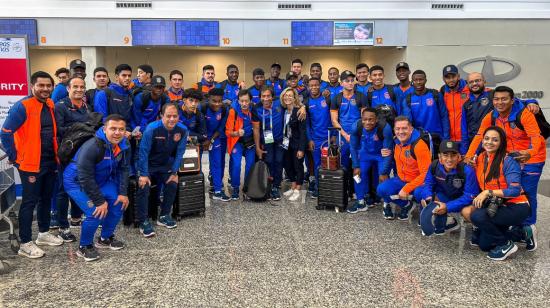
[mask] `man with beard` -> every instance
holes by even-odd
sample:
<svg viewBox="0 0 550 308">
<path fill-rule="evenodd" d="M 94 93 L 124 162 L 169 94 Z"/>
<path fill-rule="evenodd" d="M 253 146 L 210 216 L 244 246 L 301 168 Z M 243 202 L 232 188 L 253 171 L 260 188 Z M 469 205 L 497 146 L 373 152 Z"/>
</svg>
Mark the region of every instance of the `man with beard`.
<svg viewBox="0 0 550 308">
<path fill-rule="evenodd" d="M 207 95 L 210 89 L 214 88 L 216 86 L 215 77 L 215 73 L 214 66 L 210 65 L 205 65 L 202 69 L 202 78 L 200 82 L 193 84 L 192 88 L 201 92 L 203 96 Z"/>
<path fill-rule="evenodd" d="M 450 131 L 450 139 L 453 141 L 461 141 L 461 129 L 462 107 L 469 97 L 469 89 L 466 84 L 466 81 L 460 78 L 457 67 L 454 65 L 446 65 L 443 70 L 443 80 L 446 84 L 440 88 L 440 94 L 445 105 L 446 106 L 449 119 Z"/>
<path fill-rule="evenodd" d="M 77 59 L 70 62 L 70 77 L 79 77 L 85 80 L 86 74 L 86 63 L 79 59 Z M 52 93 L 51 94 L 51 98 L 54 103 L 56 103 L 62 99 L 68 96 L 67 83 L 63 82 L 56 85 Z"/>
<path fill-rule="evenodd" d="M 233 64 L 227 66 L 226 74 L 228 78 L 215 86 L 217 88 L 221 88 L 224 92 L 223 96 L 223 100 L 224 104 L 228 107 L 232 104 L 238 103 L 238 93 L 242 86 L 238 82 L 239 74 L 239 70 L 237 66 Z"/>
</svg>

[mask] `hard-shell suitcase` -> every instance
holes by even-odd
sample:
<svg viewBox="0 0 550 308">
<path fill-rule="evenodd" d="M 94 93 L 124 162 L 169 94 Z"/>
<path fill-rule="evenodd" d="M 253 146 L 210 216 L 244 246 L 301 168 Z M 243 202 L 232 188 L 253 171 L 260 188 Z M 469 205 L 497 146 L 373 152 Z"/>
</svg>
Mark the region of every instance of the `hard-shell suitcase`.
<svg viewBox="0 0 550 308">
<path fill-rule="evenodd" d="M 135 178 L 131 177 L 128 182 L 128 186 L 127 191 L 129 202 L 128 206 L 123 214 L 123 226 L 129 226 L 134 225 L 135 227 L 137 216 L 137 212 L 136 214 L 137 209 L 135 205 L 136 196 L 137 190 L 137 182 Z"/>
<path fill-rule="evenodd" d="M 322 210 L 333 207 L 336 212 L 344 211 L 346 209 L 348 202 L 348 186 L 345 172 L 340 167 L 338 170 L 334 170 L 328 163 L 327 166 L 322 166 L 319 171 L 318 190 L 319 191 L 318 198 L 318 203 L 315 209 Z M 330 133 L 333 129 L 339 131 L 339 129 L 331 128 L 328 133 L 328 137 L 327 144 L 330 144 Z M 340 145 L 340 135 L 338 132 L 338 145 Z M 338 166 L 340 166 L 340 162 L 337 162 Z M 338 154 L 338 160 L 340 157 Z M 322 168 L 324 167 L 329 169 Z"/>
<path fill-rule="evenodd" d="M 200 152 L 200 146 L 192 142 L 188 142 L 180 165 L 179 172 L 181 174 L 185 174 L 198 173 L 201 171 Z"/>
<path fill-rule="evenodd" d="M 181 217 L 193 214 L 199 214 L 203 215 L 205 211 L 205 180 L 203 172 L 196 174 L 187 174 L 179 175 L 178 187 L 175 200 L 172 214 L 174 218 L 181 218 Z"/>
</svg>

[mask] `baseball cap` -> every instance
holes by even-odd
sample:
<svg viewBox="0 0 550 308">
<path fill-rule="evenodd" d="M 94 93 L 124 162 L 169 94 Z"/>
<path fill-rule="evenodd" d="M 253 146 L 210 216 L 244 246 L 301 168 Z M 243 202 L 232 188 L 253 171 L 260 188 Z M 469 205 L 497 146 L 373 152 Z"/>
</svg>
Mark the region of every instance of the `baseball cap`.
<svg viewBox="0 0 550 308">
<path fill-rule="evenodd" d="M 287 73 L 286 76 L 286 80 L 288 80 L 292 78 L 298 78 L 298 76 L 295 72 L 291 71 Z"/>
<path fill-rule="evenodd" d="M 443 76 L 445 76 L 449 74 L 458 74 L 458 68 L 454 65 L 448 65 L 443 68 Z"/>
<path fill-rule="evenodd" d="M 161 86 L 165 87 L 166 85 L 165 78 L 159 75 L 154 75 L 151 82 L 151 86 L 155 87 L 156 86 Z"/>
<path fill-rule="evenodd" d="M 400 69 L 400 68 L 404 68 L 408 70 L 410 70 L 408 63 L 404 62 L 399 62 L 396 67 L 396 71 Z"/>
<path fill-rule="evenodd" d="M 342 81 L 348 78 L 349 77 L 354 77 L 354 79 L 356 75 L 351 72 L 352 71 L 346 70 L 342 72 L 340 76 L 340 80 Z"/>
<path fill-rule="evenodd" d="M 79 59 L 75 59 L 70 62 L 70 66 L 69 64 L 71 70 L 78 67 L 83 68 L 85 71 L 86 67 L 86 63 L 83 61 Z"/>
<path fill-rule="evenodd" d="M 436 208 L 437 204 L 431 201 L 426 207 L 422 209 L 419 219 L 422 232 L 423 236 L 429 236 L 433 234 L 436 228 L 440 229 L 444 229 L 447 221 L 447 215 L 434 215 L 433 212 Z"/>
<path fill-rule="evenodd" d="M 441 153 L 450 152 L 454 152 L 459 153 L 459 144 L 456 142 L 448 140 L 444 140 L 440 145 L 439 148 L 439 152 Z"/>
</svg>

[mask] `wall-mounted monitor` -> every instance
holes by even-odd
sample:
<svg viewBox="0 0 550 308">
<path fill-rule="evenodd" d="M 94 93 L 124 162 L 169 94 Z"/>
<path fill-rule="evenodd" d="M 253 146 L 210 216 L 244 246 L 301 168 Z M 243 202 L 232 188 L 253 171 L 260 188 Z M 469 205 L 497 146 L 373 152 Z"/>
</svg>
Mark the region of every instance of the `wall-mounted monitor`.
<svg viewBox="0 0 550 308">
<path fill-rule="evenodd" d="M 131 20 L 132 40 L 132 46 L 146 46 L 169 45 L 176 45 L 175 24 L 175 20 Z"/>
<path fill-rule="evenodd" d="M 37 21 L 34 19 L 0 19 L 0 34 L 23 35 L 27 34 L 28 44 L 31 45 L 38 45 L 37 26 Z"/>
<path fill-rule="evenodd" d="M 176 41 L 177 45 L 184 46 L 219 46 L 219 21 L 176 21 Z"/>
<path fill-rule="evenodd" d="M 344 46 L 348 45 L 359 46 L 367 46 L 374 45 L 374 21 L 334 21 L 334 38 L 333 45 L 338 46 Z"/>
<path fill-rule="evenodd" d="M 323 46 L 332 46 L 333 42 L 333 21 L 292 21 L 291 26 L 291 45 L 294 47 Z"/>
</svg>

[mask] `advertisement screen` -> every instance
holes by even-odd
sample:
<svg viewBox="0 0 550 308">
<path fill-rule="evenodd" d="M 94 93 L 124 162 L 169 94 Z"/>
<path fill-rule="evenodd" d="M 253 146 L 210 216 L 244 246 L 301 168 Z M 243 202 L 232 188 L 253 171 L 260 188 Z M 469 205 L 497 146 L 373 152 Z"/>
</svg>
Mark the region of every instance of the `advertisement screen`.
<svg viewBox="0 0 550 308">
<path fill-rule="evenodd" d="M 353 22 L 334 22 L 334 40 L 333 45 L 337 45 L 344 46 L 348 45 L 365 46 L 374 45 L 374 22 L 370 21 L 355 21 Z"/>
</svg>

